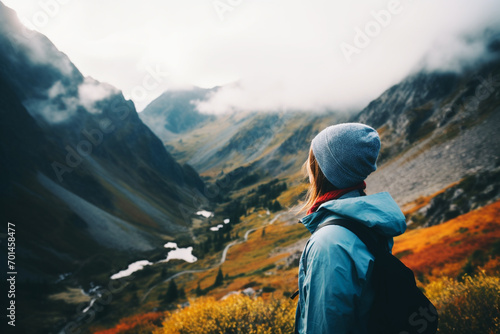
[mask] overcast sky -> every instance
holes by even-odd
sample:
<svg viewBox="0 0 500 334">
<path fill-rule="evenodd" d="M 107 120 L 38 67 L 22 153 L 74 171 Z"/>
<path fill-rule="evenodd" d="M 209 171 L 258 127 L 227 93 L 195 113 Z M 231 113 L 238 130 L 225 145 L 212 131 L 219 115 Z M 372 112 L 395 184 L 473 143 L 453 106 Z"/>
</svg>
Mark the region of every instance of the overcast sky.
<svg viewBox="0 0 500 334">
<path fill-rule="evenodd" d="M 466 39 L 489 27 L 499 27 L 500 1 L 496 0 L 419 0 L 318 1 L 314 0 L 47 0 L 3 0 L 4 4 L 16 10 L 24 23 L 48 36 L 60 50 L 66 53 L 83 74 L 114 85 L 135 102 L 139 111 L 165 90 L 186 88 L 194 85 L 203 87 L 224 86 L 210 100 L 199 105 L 200 110 L 213 113 L 231 110 L 290 110 L 359 109 L 394 84 L 421 67 L 455 69 L 476 59 L 484 52 L 484 44 Z"/>
</svg>

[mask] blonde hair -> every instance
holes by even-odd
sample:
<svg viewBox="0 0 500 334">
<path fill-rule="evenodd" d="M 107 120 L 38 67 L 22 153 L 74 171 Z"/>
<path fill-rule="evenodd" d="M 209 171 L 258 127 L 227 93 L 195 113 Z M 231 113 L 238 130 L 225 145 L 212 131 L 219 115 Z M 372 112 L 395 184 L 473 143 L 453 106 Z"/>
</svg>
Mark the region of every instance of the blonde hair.
<svg viewBox="0 0 500 334">
<path fill-rule="evenodd" d="M 314 155 L 311 147 L 309 151 L 309 156 L 305 163 L 303 164 L 302 169 L 305 175 L 309 176 L 310 184 L 307 192 L 306 197 L 305 203 L 299 211 L 300 212 L 308 211 L 314 204 L 319 197 L 330 191 L 337 189 L 325 176 L 321 170 L 317 161 Z"/>
</svg>

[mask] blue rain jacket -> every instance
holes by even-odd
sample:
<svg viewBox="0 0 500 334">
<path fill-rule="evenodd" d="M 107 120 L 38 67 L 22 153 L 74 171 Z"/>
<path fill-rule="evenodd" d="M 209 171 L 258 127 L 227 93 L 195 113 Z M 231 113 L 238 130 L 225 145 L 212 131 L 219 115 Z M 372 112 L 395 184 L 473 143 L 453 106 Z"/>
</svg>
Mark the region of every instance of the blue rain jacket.
<svg viewBox="0 0 500 334">
<path fill-rule="evenodd" d="M 347 334 L 370 333 L 367 327 L 368 314 L 373 302 L 374 292 L 369 281 L 375 260 L 362 241 L 352 232 L 340 226 L 329 225 L 322 228 L 311 236 L 302 254 L 299 266 L 299 299 L 296 312 L 296 325 L 299 333 Z M 386 236 L 390 249 L 392 249 L 393 237 L 404 233 L 406 226 L 405 217 L 389 193 L 385 192 L 361 197 L 357 191 L 353 191 L 335 200 L 329 201 L 320 206 L 317 211 L 304 217 L 301 221 L 312 234 L 322 222 L 336 218 L 349 218 L 360 222 Z M 304 261 L 307 257 L 307 272 L 304 271 Z M 326 216 L 322 210 L 328 210 Z"/>
</svg>

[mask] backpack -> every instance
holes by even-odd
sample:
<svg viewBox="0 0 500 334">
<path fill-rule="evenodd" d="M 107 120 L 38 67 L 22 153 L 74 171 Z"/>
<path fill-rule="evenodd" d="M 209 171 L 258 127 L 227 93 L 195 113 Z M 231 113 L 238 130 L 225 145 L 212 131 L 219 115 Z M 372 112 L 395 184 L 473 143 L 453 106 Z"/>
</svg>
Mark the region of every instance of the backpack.
<svg viewBox="0 0 500 334">
<path fill-rule="evenodd" d="M 416 285 L 414 273 L 397 258 L 389 252 L 387 241 L 384 237 L 368 227 L 356 221 L 347 219 L 333 219 L 320 224 L 315 232 L 328 225 L 339 225 L 351 231 L 364 243 L 375 258 L 373 271 L 371 279 L 375 293 L 374 302 L 370 315 L 368 327 L 371 333 L 382 334 L 433 334 L 437 332 L 438 322 L 438 313 L 434 306 Z M 304 271 L 307 263 L 304 257 Z"/>
</svg>

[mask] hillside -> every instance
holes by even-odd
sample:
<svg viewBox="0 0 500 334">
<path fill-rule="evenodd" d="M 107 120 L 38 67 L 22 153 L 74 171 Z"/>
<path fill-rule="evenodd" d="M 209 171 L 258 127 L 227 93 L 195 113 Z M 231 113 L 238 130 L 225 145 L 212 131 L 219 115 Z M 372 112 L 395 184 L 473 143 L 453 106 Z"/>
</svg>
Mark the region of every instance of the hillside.
<svg viewBox="0 0 500 334">
<path fill-rule="evenodd" d="M 308 145 L 313 136 L 326 126 L 345 121 L 363 122 L 376 127 L 382 139 L 382 150 L 377 171 L 367 179 L 369 193 L 388 190 L 402 207 L 409 223 L 409 232 L 396 239 L 394 252 L 415 271 L 420 281 L 426 283 L 437 280 L 443 275 L 455 279 L 465 274 L 475 274 L 483 267 L 490 275 L 499 275 L 498 258 L 498 211 L 500 195 L 499 170 L 500 162 L 497 151 L 499 118 L 500 92 L 496 79 L 500 74 L 500 56 L 495 35 L 488 35 L 490 42 L 490 55 L 473 66 L 454 72 L 438 72 L 416 71 L 398 84 L 390 88 L 358 113 L 352 114 L 333 112 L 318 114 L 299 112 L 244 113 L 220 115 L 170 139 L 165 143 L 168 150 L 179 160 L 193 165 L 208 185 L 211 208 L 216 214 L 208 220 L 215 226 L 230 216 L 231 224 L 217 233 L 202 228 L 192 231 L 199 237 L 195 252 L 200 258 L 196 264 L 181 264 L 178 271 L 167 276 L 142 293 L 143 299 L 136 313 L 148 312 L 158 307 L 168 307 L 162 301 L 173 281 L 190 298 L 208 295 L 217 299 L 238 292 L 270 298 L 287 297 L 296 287 L 298 258 L 309 234 L 297 221 L 295 210 L 307 186 L 300 169 L 307 156 Z M 217 283 L 220 269 L 224 275 L 223 284 Z"/>
<path fill-rule="evenodd" d="M 233 114 L 218 115 L 216 119 L 167 141 L 166 146 L 176 158 L 189 164 L 204 175 L 216 176 L 221 173 L 228 173 L 242 166 L 251 166 L 252 170 L 268 170 L 275 175 L 281 173 L 286 176 L 291 171 L 296 171 L 301 162 L 296 156 L 303 155 L 307 148 L 307 143 L 312 137 L 314 132 L 324 125 L 346 119 L 345 115 L 337 113 L 319 114 L 311 114 L 303 112 L 259 113 L 245 112 Z M 280 161 L 287 161 L 287 165 L 281 165 Z"/>
<path fill-rule="evenodd" d="M 97 285 L 106 284 L 112 274 L 131 261 L 152 253 L 164 254 L 163 244 L 168 240 L 180 239 L 191 240 L 189 216 L 199 209 L 192 204 L 193 196 L 203 199 L 204 183 L 190 166 L 179 164 L 165 149 L 161 141 L 140 120 L 132 102 L 125 100 L 121 92 L 111 86 L 82 75 L 65 54 L 61 52 L 44 36 L 21 25 L 15 13 L 0 3 L 0 120 L 1 131 L 0 155 L 2 162 L 0 166 L 1 220 L 15 225 L 17 230 L 16 267 L 19 290 L 18 301 L 20 305 L 18 317 L 31 319 L 19 324 L 20 330 L 29 333 L 34 328 L 41 332 L 60 325 L 80 312 L 62 302 L 48 299 L 49 294 L 70 289 L 80 290 L 80 299 L 90 298 L 85 294 Z M 2 269 L 7 272 L 6 262 L 2 262 Z M 2 243 L 2 249 L 6 251 L 6 243 Z"/>
<path fill-rule="evenodd" d="M 498 50 L 492 47 L 495 57 L 485 63 L 479 63 L 475 68 L 466 70 L 462 73 L 420 73 L 411 76 L 401 83 L 390 88 L 377 99 L 373 101 L 352 120 L 364 122 L 377 128 L 381 136 L 382 146 L 379 164 L 381 168 L 368 179 L 369 190 L 376 192 L 386 188 L 402 204 L 412 201 L 420 196 L 427 196 L 459 180 L 467 175 L 494 169 L 499 163 L 496 145 L 498 138 L 497 128 L 500 123 L 500 94 L 497 79 L 500 72 L 500 55 Z M 490 45 L 495 45 L 494 39 Z"/>
<path fill-rule="evenodd" d="M 400 204 L 411 202 L 421 196 L 427 196 L 472 173 L 491 170 L 497 165 L 496 143 L 498 136 L 496 129 L 500 123 L 498 77 L 500 73 L 500 52 L 494 47 L 496 40 L 492 36 L 491 47 L 492 56 L 488 61 L 478 62 L 474 68 L 465 69 L 462 73 L 420 72 L 411 75 L 400 83 L 390 88 L 357 114 L 349 115 L 344 113 L 314 114 L 303 112 L 270 112 L 265 114 L 247 113 L 219 116 L 214 120 L 167 141 L 166 146 L 175 157 L 192 165 L 210 181 L 245 167 L 245 177 L 254 172 L 264 181 L 266 173 L 279 178 L 290 178 L 290 182 L 296 182 L 301 164 L 307 157 L 308 144 L 314 135 L 327 125 L 345 121 L 362 122 L 375 127 L 381 135 L 382 149 L 378 163 L 379 169 L 368 178 L 368 190 L 372 193 L 388 189 Z"/>
<path fill-rule="evenodd" d="M 206 293 L 218 300 L 238 292 L 252 296 L 260 296 L 265 300 L 274 301 L 289 297 L 296 288 L 298 257 L 310 232 L 290 217 L 276 215 L 269 217 L 262 211 L 246 218 L 240 225 L 241 231 L 256 230 L 249 234 L 248 241 L 232 247 L 228 253 L 226 262 L 221 266 L 224 276 L 223 284 L 214 288 L 217 272 L 217 268 L 198 274 L 191 274 L 175 278 L 176 284 L 182 288 L 191 299 Z M 415 272 L 420 285 L 432 286 L 432 298 L 439 294 L 431 282 L 441 286 L 443 278 L 450 277 L 451 281 L 446 283 L 450 287 L 457 284 L 455 280 L 465 274 L 474 275 L 483 272 L 492 276 L 500 275 L 500 255 L 499 251 L 500 229 L 500 200 L 433 227 L 412 230 L 395 239 L 393 253 Z M 152 317 L 153 313 L 124 319 L 122 324 L 101 333 L 126 333 L 120 328 L 145 328 L 149 330 L 161 328 L 161 320 L 171 314 L 155 314 L 154 320 L 143 322 L 142 318 Z M 196 308 L 189 312 L 202 312 L 200 308 L 208 302 L 217 309 L 217 302 L 203 300 L 191 306 Z M 147 301 L 135 311 L 152 309 L 155 304 L 150 296 Z M 156 292 L 160 297 L 166 290 L 159 285 Z M 293 315 L 293 304 L 282 311 Z M 94 327 L 95 331 L 103 330 L 103 327 Z"/>
<path fill-rule="evenodd" d="M 491 204 L 458 217 L 439 225 L 423 229 L 412 230 L 396 238 L 393 253 L 412 269 L 421 280 L 429 280 L 440 276 L 457 277 L 464 274 L 472 275 L 478 271 L 480 267 L 492 274 L 499 274 L 500 268 L 500 201 Z"/>
<path fill-rule="evenodd" d="M 289 296 L 296 289 L 298 260 L 309 234 L 299 222 L 297 211 L 308 185 L 301 168 L 307 156 L 311 139 L 326 126 L 347 121 L 366 123 L 376 128 L 383 142 L 377 171 L 367 179 L 368 194 L 388 190 L 402 208 L 408 220 L 408 232 L 397 238 L 393 252 L 415 271 L 421 284 L 439 282 L 441 276 L 457 279 L 482 271 L 500 277 L 498 259 L 500 192 L 500 159 L 498 153 L 500 117 L 500 35 L 484 34 L 490 42 L 489 54 L 471 66 L 452 72 L 416 70 L 356 113 L 338 110 L 313 113 L 307 110 L 229 113 L 221 115 L 201 114 L 193 102 L 205 99 L 215 90 L 199 89 L 165 92 L 140 114 L 117 88 L 82 75 L 75 65 L 44 36 L 22 26 L 12 11 L 0 3 L 0 168 L 1 220 L 17 224 L 18 317 L 26 320 L 18 327 L 23 333 L 90 332 L 108 329 L 131 316 L 150 330 L 158 326 L 164 311 L 172 311 L 194 298 L 206 296 L 210 307 L 219 299 L 239 293 L 262 297 L 258 303 Z"/>
</svg>

